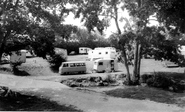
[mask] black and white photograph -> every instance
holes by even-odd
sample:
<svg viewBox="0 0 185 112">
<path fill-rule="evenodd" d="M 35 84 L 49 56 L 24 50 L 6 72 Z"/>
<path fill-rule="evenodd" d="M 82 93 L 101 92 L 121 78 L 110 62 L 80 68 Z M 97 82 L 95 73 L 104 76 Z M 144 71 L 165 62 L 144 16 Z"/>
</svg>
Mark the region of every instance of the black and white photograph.
<svg viewBox="0 0 185 112">
<path fill-rule="evenodd" d="M 185 0 L 0 0 L 0 111 L 48 111 L 71 112 L 185 112 Z"/>
</svg>

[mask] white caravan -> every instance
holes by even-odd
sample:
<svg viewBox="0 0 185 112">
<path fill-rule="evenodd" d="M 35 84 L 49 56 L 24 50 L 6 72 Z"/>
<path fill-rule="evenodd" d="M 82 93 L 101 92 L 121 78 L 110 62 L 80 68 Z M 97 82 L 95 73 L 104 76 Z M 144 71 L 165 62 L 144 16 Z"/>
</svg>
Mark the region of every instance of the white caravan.
<svg viewBox="0 0 185 112">
<path fill-rule="evenodd" d="M 25 63 L 26 61 L 26 52 L 28 51 L 24 50 L 21 50 L 17 51 L 12 51 L 11 54 L 10 59 L 10 63 Z"/>
<path fill-rule="evenodd" d="M 91 50 L 93 49 L 86 47 L 79 47 L 79 54 L 86 54 Z"/>
<path fill-rule="evenodd" d="M 116 59 L 117 55 L 117 53 L 115 49 L 105 48 L 95 48 L 95 50 L 92 50 L 88 52 L 88 58 L 92 61 L 94 61 L 96 59 Z"/>
<path fill-rule="evenodd" d="M 93 70 L 97 72 L 113 72 L 118 70 L 118 65 L 117 60 L 111 59 L 98 59 L 94 61 Z"/>
</svg>

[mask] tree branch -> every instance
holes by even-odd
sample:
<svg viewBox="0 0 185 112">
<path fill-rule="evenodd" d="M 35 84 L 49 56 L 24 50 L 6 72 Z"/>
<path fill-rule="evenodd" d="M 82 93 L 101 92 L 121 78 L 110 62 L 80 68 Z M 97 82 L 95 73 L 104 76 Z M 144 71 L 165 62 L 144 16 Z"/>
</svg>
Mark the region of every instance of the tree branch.
<svg viewBox="0 0 185 112">
<path fill-rule="evenodd" d="M 19 2 L 19 0 L 17 0 L 14 6 L 14 8 L 16 8 Z"/>
</svg>

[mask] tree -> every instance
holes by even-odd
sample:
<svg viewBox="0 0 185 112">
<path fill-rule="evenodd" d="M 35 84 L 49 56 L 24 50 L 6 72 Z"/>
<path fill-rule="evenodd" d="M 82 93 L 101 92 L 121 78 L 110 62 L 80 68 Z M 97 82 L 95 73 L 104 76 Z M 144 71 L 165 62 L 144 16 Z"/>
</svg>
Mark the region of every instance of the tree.
<svg viewBox="0 0 185 112">
<path fill-rule="evenodd" d="M 71 9 L 67 9 L 65 6 L 66 3 L 67 5 L 67 1 L 53 0 L 32 0 L 28 1 L 16 0 L 1 0 L 0 7 L 0 60 L 5 48 L 6 48 L 6 44 L 7 40 L 10 40 L 9 43 L 13 41 L 11 40 L 16 40 L 17 37 L 27 38 L 28 34 L 30 36 L 28 37 L 33 37 L 33 34 L 31 30 L 39 27 L 42 29 L 43 27 L 47 27 L 47 29 L 53 29 L 55 33 L 62 34 L 64 30 L 59 30 L 63 27 L 61 23 L 62 22 L 65 15 L 66 14 L 68 14 Z M 63 38 L 68 38 L 65 34 Z M 59 13 L 57 11 L 58 9 Z"/>
<path fill-rule="evenodd" d="M 157 9 L 156 14 L 157 19 L 159 22 L 164 24 L 168 29 L 169 31 L 170 27 L 170 26 L 174 26 L 177 30 L 178 29 L 177 31 L 184 33 L 185 33 L 185 17 L 184 19 L 185 13 L 185 1 L 183 0 L 167 0 L 169 1 L 163 0 L 151 0 L 152 3 L 155 7 Z"/>
<path fill-rule="evenodd" d="M 25 13 L 25 7 L 23 7 L 19 4 L 20 2 L 19 0 L 15 0 L 11 1 L 3 0 L 0 4 L 0 60 L 2 55 L 2 54 L 4 51 L 6 44 L 8 38 L 12 38 L 17 37 L 20 35 L 24 35 L 25 34 L 25 30 L 27 26 L 28 23 L 27 16 Z"/>
<path fill-rule="evenodd" d="M 34 52 L 36 55 L 45 59 L 46 59 L 46 55 L 50 55 L 50 56 L 54 55 L 54 45 L 53 45 L 55 41 L 55 36 L 54 31 L 51 30 L 51 29 L 39 27 L 35 29 L 33 29 L 31 40 L 30 42 L 31 44 L 32 49 L 33 47 Z"/>
</svg>

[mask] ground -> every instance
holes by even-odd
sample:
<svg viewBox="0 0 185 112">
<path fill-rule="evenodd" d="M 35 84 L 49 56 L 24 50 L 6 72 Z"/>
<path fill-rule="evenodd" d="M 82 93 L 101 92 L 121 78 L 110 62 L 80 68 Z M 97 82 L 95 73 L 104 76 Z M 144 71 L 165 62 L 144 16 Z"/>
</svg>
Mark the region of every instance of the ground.
<svg viewBox="0 0 185 112">
<path fill-rule="evenodd" d="M 116 97 L 126 98 L 144 100 L 149 100 L 154 101 L 160 103 L 178 105 L 176 106 L 184 108 L 185 98 L 185 94 L 183 93 L 173 93 L 168 91 L 160 90 L 153 88 L 146 88 L 142 86 L 132 87 L 121 86 L 117 87 L 105 87 L 101 88 L 97 87 L 91 88 L 85 88 L 85 90 L 87 89 L 91 91 L 95 91 L 99 93 L 107 94 L 108 95 L 112 95 Z M 125 68 L 123 64 L 119 63 L 119 72 L 111 73 L 93 73 L 91 72 L 93 63 L 89 61 L 87 61 L 87 74 L 69 75 L 62 76 L 58 74 L 58 73 L 51 70 L 47 61 L 41 58 L 36 57 L 34 58 L 28 58 L 26 63 L 23 64 L 18 68 L 23 71 L 24 69 L 24 74 L 18 74 L 16 75 L 22 76 L 36 80 L 43 80 L 55 82 L 60 82 L 67 79 L 72 78 L 86 77 L 93 76 L 99 76 L 104 77 L 107 75 L 123 74 L 127 72 L 126 71 Z M 176 67 L 168 68 L 164 66 L 163 67 L 163 63 L 159 61 L 155 61 L 154 59 L 142 59 L 141 70 L 141 74 L 156 72 L 168 72 L 172 74 L 180 73 L 183 77 L 180 77 L 185 79 L 184 72 L 185 68 L 181 67 Z M 86 60 L 87 56 L 88 55 L 73 55 L 75 56 L 70 56 L 68 57 L 68 61 L 79 60 Z M 10 68 L 8 64 L 1 66 L 1 73 L 10 74 Z M 131 65 L 130 68 L 132 72 L 133 67 Z M 155 95 L 151 94 L 155 92 Z"/>
</svg>

